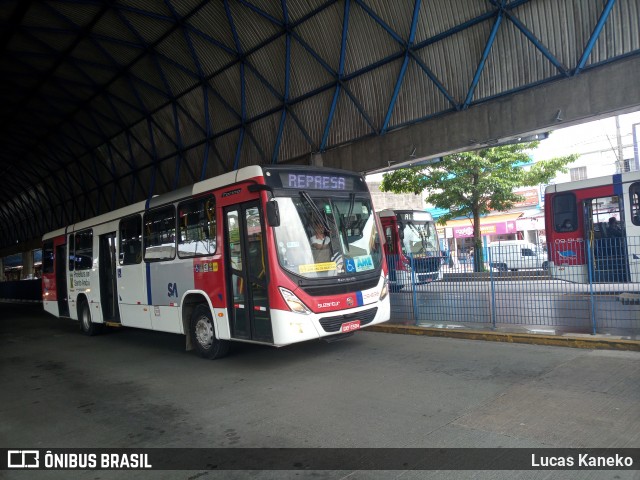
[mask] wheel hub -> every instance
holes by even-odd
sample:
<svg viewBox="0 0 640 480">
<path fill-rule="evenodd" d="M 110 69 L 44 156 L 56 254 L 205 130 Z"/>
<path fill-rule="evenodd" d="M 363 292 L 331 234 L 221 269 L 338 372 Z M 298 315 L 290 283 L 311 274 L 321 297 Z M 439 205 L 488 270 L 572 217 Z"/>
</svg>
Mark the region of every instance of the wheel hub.
<svg viewBox="0 0 640 480">
<path fill-rule="evenodd" d="M 214 336 L 212 324 L 208 318 L 204 317 L 198 320 L 195 327 L 195 335 L 198 342 L 201 346 L 208 349 L 212 345 Z"/>
</svg>

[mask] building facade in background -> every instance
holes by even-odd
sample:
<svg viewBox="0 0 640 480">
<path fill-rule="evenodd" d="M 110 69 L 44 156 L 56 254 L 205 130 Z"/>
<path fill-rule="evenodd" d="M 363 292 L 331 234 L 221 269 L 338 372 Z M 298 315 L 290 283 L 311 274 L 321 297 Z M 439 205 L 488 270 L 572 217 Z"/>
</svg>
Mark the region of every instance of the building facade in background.
<svg viewBox="0 0 640 480">
<path fill-rule="evenodd" d="M 376 211 L 381 211 L 385 209 L 404 210 L 425 210 L 427 206 L 425 200 L 425 194 L 396 194 L 388 192 L 381 192 L 380 187 L 382 174 L 367 177 L 367 184 L 371 194 L 373 205 Z"/>
</svg>

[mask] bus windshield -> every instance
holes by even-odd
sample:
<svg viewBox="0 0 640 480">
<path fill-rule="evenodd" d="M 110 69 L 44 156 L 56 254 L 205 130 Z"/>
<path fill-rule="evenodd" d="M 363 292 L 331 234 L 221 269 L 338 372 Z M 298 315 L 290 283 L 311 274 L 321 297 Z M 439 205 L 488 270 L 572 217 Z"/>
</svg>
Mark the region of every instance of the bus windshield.
<svg viewBox="0 0 640 480">
<path fill-rule="evenodd" d="M 436 228 L 434 223 L 430 221 L 406 220 L 399 223 L 399 234 L 402 241 L 402 250 L 405 255 L 413 255 L 436 256 L 440 255 Z"/>
<path fill-rule="evenodd" d="M 292 196 L 277 197 L 282 223 L 275 230 L 279 263 L 287 271 L 306 278 L 313 278 L 351 276 L 374 271 L 380 268 L 382 257 L 379 234 L 374 215 L 370 197 L 365 194 L 352 193 L 347 197 L 311 196 L 303 190 Z"/>
</svg>

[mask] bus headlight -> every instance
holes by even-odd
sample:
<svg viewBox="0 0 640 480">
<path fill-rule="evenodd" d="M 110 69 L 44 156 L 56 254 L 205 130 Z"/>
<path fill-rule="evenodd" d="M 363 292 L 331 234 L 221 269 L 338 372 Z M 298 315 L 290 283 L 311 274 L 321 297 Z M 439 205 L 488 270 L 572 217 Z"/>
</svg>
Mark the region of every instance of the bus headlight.
<svg viewBox="0 0 640 480">
<path fill-rule="evenodd" d="M 281 287 L 279 287 L 282 296 L 288 306 L 293 312 L 307 315 L 312 313 L 304 303 L 288 289 Z"/>
<path fill-rule="evenodd" d="M 388 281 L 388 276 L 385 275 L 384 280 L 379 299 L 382 300 L 384 300 L 388 294 L 389 290 L 388 287 L 389 279 Z"/>
</svg>

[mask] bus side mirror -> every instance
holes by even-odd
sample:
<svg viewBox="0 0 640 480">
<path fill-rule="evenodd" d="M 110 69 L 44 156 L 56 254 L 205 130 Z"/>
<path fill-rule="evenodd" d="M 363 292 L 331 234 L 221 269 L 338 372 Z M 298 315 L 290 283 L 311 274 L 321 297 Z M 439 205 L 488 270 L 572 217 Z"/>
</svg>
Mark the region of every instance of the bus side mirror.
<svg viewBox="0 0 640 480">
<path fill-rule="evenodd" d="M 280 226 L 280 218 L 279 209 L 277 201 L 274 200 L 267 202 L 266 207 L 267 219 L 268 225 L 272 227 L 276 227 Z"/>
</svg>

